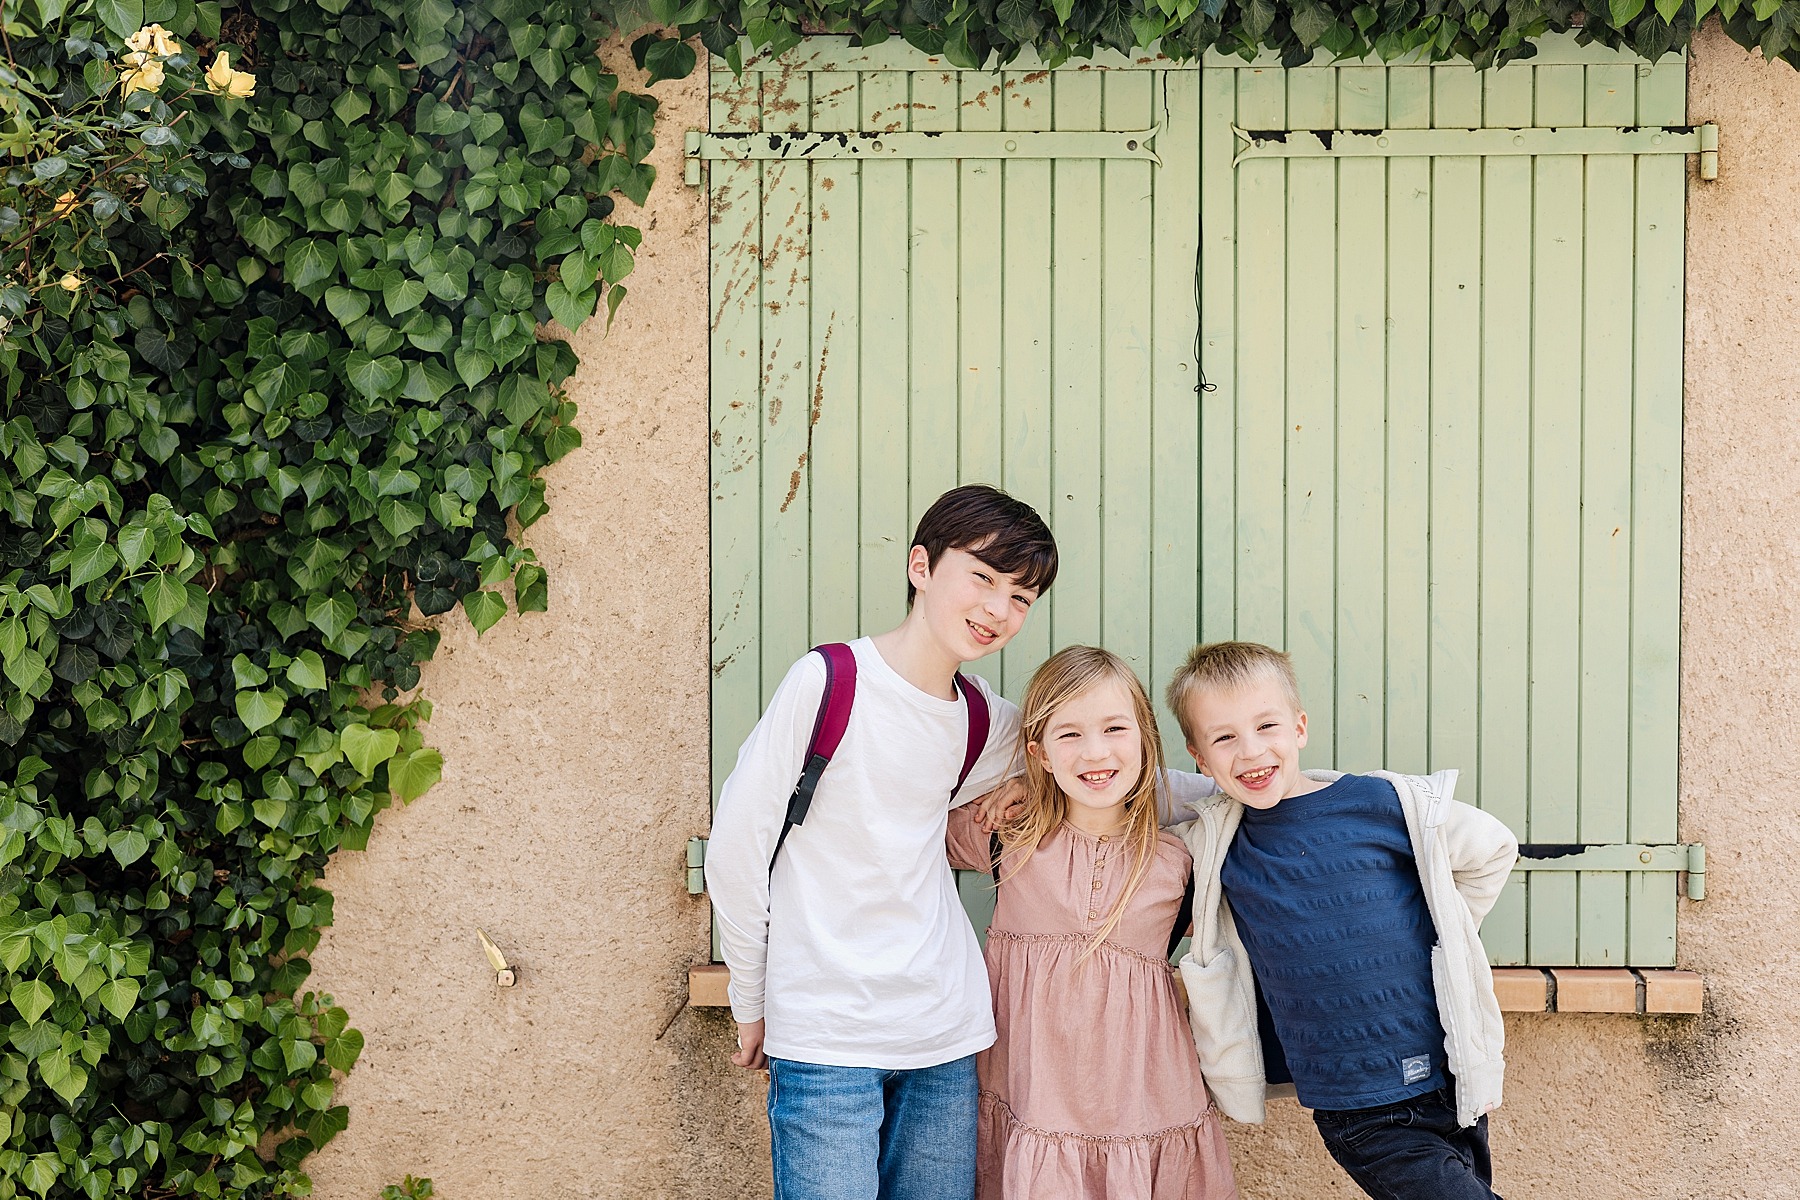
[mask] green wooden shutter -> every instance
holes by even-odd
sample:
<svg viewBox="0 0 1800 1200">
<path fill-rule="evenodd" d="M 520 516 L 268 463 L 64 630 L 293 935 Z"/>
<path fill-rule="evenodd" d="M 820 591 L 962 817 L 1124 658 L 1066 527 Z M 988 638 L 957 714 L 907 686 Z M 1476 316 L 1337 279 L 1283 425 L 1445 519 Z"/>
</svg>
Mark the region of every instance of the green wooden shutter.
<svg viewBox="0 0 1800 1200">
<path fill-rule="evenodd" d="M 984 674 L 1011 696 L 1053 646 L 1098 641 L 1129 658 L 1156 691 L 1193 642 L 1239 636 L 1293 651 L 1312 720 L 1311 765 L 1464 770 L 1458 795 L 1498 814 L 1529 843 L 1658 845 L 1674 842 L 1684 158 L 1614 131 L 1683 121 L 1684 63 L 1651 66 L 1565 40 L 1496 73 L 1429 65 L 1281 68 L 1226 58 L 1179 70 L 1157 61 L 993 73 L 961 71 L 894 43 L 861 51 L 816 38 L 779 61 L 715 76 L 708 156 L 810 154 L 712 163 L 714 786 L 784 670 L 811 643 L 889 628 L 903 613 L 902 561 L 912 521 L 937 493 L 961 480 L 995 481 L 1045 512 L 1064 552 L 1064 573 L 1021 637 Z M 1484 931 L 1496 963 L 1665 965 L 1674 962 L 1675 875 L 1667 871 L 1521 871 Z M 945 132 L 900 145 L 732 138 L 732 134 Z M 1156 163 L 1089 132 L 1156 128 Z M 1397 131 L 1388 150 L 1342 134 L 1280 136 L 1283 130 Z M 1174 720 L 1164 721 L 1171 762 L 1183 759 Z"/>
</svg>

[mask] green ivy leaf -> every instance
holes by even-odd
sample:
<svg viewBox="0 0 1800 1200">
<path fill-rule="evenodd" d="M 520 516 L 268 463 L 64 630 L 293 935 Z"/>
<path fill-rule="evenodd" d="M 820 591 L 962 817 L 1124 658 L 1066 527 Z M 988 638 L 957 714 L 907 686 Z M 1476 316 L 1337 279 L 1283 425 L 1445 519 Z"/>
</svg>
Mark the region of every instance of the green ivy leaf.
<svg viewBox="0 0 1800 1200">
<path fill-rule="evenodd" d="M 80 1065 L 73 1061 L 67 1052 L 59 1049 L 39 1059 L 39 1068 L 44 1079 L 54 1091 L 66 1101 L 72 1104 L 85 1090 L 89 1074 Z"/>
<path fill-rule="evenodd" d="M 464 347 L 455 352 L 454 359 L 457 371 L 465 386 L 472 388 L 490 375 L 495 365 L 493 357 L 484 350 L 473 347 Z"/>
<path fill-rule="evenodd" d="M 373 729 L 365 724 L 351 724 L 340 732 L 340 744 L 347 760 L 363 776 L 372 777 L 379 766 L 393 756 L 399 745 L 399 733 L 390 729 Z"/>
<path fill-rule="evenodd" d="M 695 67 L 695 53 L 692 46 L 675 38 L 660 38 L 655 34 L 646 34 L 632 44 L 632 61 L 651 74 L 644 82 L 653 85 L 667 79 L 686 79 Z"/>
<path fill-rule="evenodd" d="M 357 390 L 370 399 L 379 399 L 390 396 L 397 392 L 403 378 L 403 370 L 399 358 L 390 355 L 377 357 L 358 349 L 347 356 L 345 368 L 346 377 Z"/>
<path fill-rule="evenodd" d="M 566 329 L 574 332 L 594 310 L 596 301 L 594 291 L 585 289 L 573 294 L 561 280 L 550 283 L 546 288 L 545 299 L 552 317 Z"/>
<path fill-rule="evenodd" d="M 370 306 L 370 298 L 367 292 L 342 286 L 332 286 L 326 290 L 324 298 L 327 309 L 340 323 L 346 326 L 366 314 Z"/>
<path fill-rule="evenodd" d="M 169 573 L 158 573 L 145 586 L 142 595 L 151 620 L 151 629 L 157 629 L 168 623 L 185 609 L 188 603 L 186 587 Z"/>
<path fill-rule="evenodd" d="M 289 683 L 304 691 L 325 689 L 328 681 L 323 661 L 316 651 L 309 649 L 304 651 L 287 667 L 286 677 Z"/>
<path fill-rule="evenodd" d="M 621 241 L 613 243 L 599 254 L 596 264 L 602 277 L 610 284 L 617 283 L 630 274 L 635 265 L 634 255 L 629 247 Z"/>
<path fill-rule="evenodd" d="M 41 681 L 48 675 L 45 659 L 35 648 L 28 646 L 21 649 L 16 655 L 6 659 L 4 665 L 4 675 L 23 693 L 36 695 Z"/>
<path fill-rule="evenodd" d="M 301 291 L 305 291 L 337 276 L 338 252 L 334 243 L 318 239 L 302 239 L 289 243 L 284 258 L 284 275 L 289 285 Z"/>
<path fill-rule="evenodd" d="M 384 288 L 383 292 L 384 302 L 390 316 L 397 316 L 418 306 L 423 302 L 429 293 L 427 287 L 421 280 L 412 278 L 402 278 Z"/>
<path fill-rule="evenodd" d="M 146 524 L 135 523 L 124 526 L 118 533 L 118 545 L 122 563 L 127 571 L 134 571 L 148 561 L 155 548 L 155 536 Z"/>
<path fill-rule="evenodd" d="M 306 621 L 320 630 L 327 639 L 336 640 L 357 616 L 356 606 L 341 592 L 328 595 L 316 595 L 308 601 L 305 612 Z"/>
<path fill-rule="evenodd" d="M 496 591 L 483 589 L 464 596 L 461 603 L 478 635 L 490 628 L 506 613 L 507 607 L 505 599 Z"/>
<path fill-rule="evenodd" d="M 10 995 L 11 1002 L 27 1024 L 35 1024 L 54 1001 L 54 993 L 46 983 L 37 979 L 21 979 L 13 985 Z"/>
<path fill-rule="evenodd" d="M 69 584 L 71 588 L 79 587 L 110 572 L 119 560 L 119 556 L 110 544 L 98 539 L 89 541 L 78 541 L 72 548 Z"/>
<path fill-rule="evenodd" d="M 425 522 L 425 513 L 423 505 L 396 497 L 387 497 L 377 504 L 377 516 L 383 526 L 396 539 L 403 538 Z"/>
<path fill-rule="evenodd" d="M 59 1157 L 54 1153 L 40 1153 L 29 1158 L 21 1169 L 19 1179 L 27 1188 L 41 1196 L 46 1196 L 61 1174 L 63 1168 Z M 73 1094 L 79 1096 L 81 1088 L 77 1088 Z M 81 1081 L 85 1086 L 85 1075 Z M 72 1095 L 64 1098 L 72 1100 Z"/>
<path fill-rule="evenodd" d="M 394 756 L 388 763 L 388 778 L 389 790 L 404 802 L 411 802 L 440 780 L 443 764 L 442 755 L 436 749 L 422 748 Z"/>
<path fill-rule="evenodd" d="M 107 840 L 107 847 L 122 868 L 129 866 L 148 852 L 149 842 L 145 835 L 134 827 L 114 831 Z"/>
<path fill-rule="evenodd" d="M 235 710 L 248 731 L 254 733 L 272 724 L 279 719 L 285 707 L 286 696 L 277 689 L 238 691 L 234 698 Z"/>
<path fill-rule="evenodd" d="M 533 563 L 526 563 L 519 566 L 515 581 L 516 604 L 520 612 L 544 612 L 548 610 L 547 575 L 542 567 Z"/>
<path fill-rule="evenodd" d="M 354 1065 L 364 1046 L 363 1034 L 354 1029 L 347 1029 L 337 1036 L 326 1041 L 325 1056 L 328 1064 L 337 1071 L 347 1073 Z"/>
<path fill-rule="evenodd" d="M 145 24 L 143 0 L 95 0 L 93 10 L 104 26 L 122 40 L 135 33 Z"/>
<path fill-rule="evenodd" d="M 128 978 L 117 978 L 102 985 L 97 989 L 96 996 L 102 1005 L 116 1020 L 123 1021 L 129 1014 L 136 1003 L 141 986 L 135 980 Z"/>
</svg>

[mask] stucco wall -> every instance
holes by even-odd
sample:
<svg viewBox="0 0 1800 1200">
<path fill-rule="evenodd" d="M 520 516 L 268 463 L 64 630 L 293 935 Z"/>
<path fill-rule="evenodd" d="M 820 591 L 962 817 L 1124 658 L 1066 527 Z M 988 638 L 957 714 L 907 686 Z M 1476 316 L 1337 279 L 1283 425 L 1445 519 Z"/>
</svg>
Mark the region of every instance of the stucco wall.
<svg viewBox="0 0 1800 1200">
<path fill-rule="evenodd" d="M 339 1091 L 352 1110 L 351 1128 L 311 1162 L 318 1197 L 367 1200 L 408 1172 L 434 1177 L 441 1197 L 760 1197 L 768 1194 L 762 1083 L 724 1065 L 730 1026 L 721 1012 L 679 1009 L 687 964 L 707 953 L 706 912 L 681 889 L 684 839 L 706 827 L 707 680 L 706 221 L 698 193 L 680 185 L 680 130 L 704 122 L 704 77 L 660 85 L 659 183 L 641 220 L 646 237 L 631 295 L 609 337 L 590 324 L 577 339 L 584 447 L 549 472 L 551 511 L 526 537 L 552 571 L 551 613 L 508 619 L 479 641 L 455 620 L 423 684 L 438 707 L 428 733 L 448 761 L 443 783 L 409 809 L 383 814 L 367 853 L 340 856 L 329 875 L 338 919 L 316 955 L 313 986 L 333 992 L 368 1038 L 362 1062 Z M 1692 55 L 1690 117 L 1723 127 L 1722 178 L 1690 188 L 1681 761 L 1682 836 L 1709 845 L 1709 899 L 1681 913 L 1682 962 L 1708 976 L 1707 1012 L 1699 1018 L 1509 1017 L 1509 1102 L 1493 1121 L 1499 1191 L 1520 1197 L 1782 1198 L 1800 1195 L 1800 1020 L 1791 996 L 1800 939 L 1800 897 L 1786 856 L 1800 823 L 1800 587 L 1800 325 L 1794 320 L 1800 269 L 1800 78 L 1747 56 L 1713 31 Z M 1270 1126 L 1230 1134 L 1244 1194 L 1253 1200 L 1353 1197 L 1297 1108 L 1279 1105 Z M 496 990 L 473 936 L 481 924 L 521 966 L 518 988 Z"/>
<path fill-rule="evenodd" d="M 550 513 L 525 533 L 550 573 L 550 613 L 510 616 L 478 640 L 459 615 L 444 620 L 444 644 L 422 679 L 436 710 L 426 734 L 447 760 L 442 782 L 409 808 L 382 814 L 366 853 L 338 855 L 326 879 L 336 898 L 336 922 L 317 950 L 311 986 L 334 994 L 366 1037 L 366 1051 L 338 1094 L 351 1108 L 351 1127 L 309 1165 L 320 1198 L 367 1200 L 408 1173 L 432 1177 L 444 1200 L 583 1197 L 731 1196 L 767 1150 L 757 1101 L 723 1062 L 730 1039 L 719 1013 L 687 1011 L 660 1033 L 685 1000 L 687 966 L 710 952 L 706 905 L 685 893 L 685 841 L 708 828 L 707 231 L 699 192 L 682 185 L 681 130 L 705 122 L 705 73 L 659 85 L 658 180 L 646 211 L 618 216 L 643 228 L 644 242 L 615 326 L 589 321 L 574 342 L 583 364 L 570 386 L 585 444 L 547 473 Z M 474 935 L 480 925 L 519 967 L 519 986 L 499 990 Z M 612 47 L 607 62 L 631 86 L 643 86 L 627 55 Z"/>
</svg>

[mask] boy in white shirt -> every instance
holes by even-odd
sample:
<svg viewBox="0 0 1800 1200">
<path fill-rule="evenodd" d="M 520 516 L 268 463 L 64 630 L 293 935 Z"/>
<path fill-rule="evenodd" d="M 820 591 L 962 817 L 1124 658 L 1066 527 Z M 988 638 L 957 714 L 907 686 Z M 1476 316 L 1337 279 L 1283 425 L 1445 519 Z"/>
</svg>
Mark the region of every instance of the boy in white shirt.
<svg viewBox="0 0 1800 1200">
<path fill-rule="evenodd" d="M 776 1200 L 966 1200 L 973 1195 L 977 1093 L 974 1055 L 995 1040 L 986 971 L 943 852 L 948 809 L 992 789 L 1016 770 L 1019 711 L 974 678 L 991 714 L 987 740 L 959 789 L 969 737 L 969 710 L 953 682 L 962 664 L 998 651 L 1021 629 L 1032 604 L 1053 582 L 1058 565 L 1054 539 L 1035 510 L 991 487 L 970 484 L 943 494 L 920 519 L 907 559 L 908 614 L 896 629 L 854 642 L 856 693 L 842 741 L 817 785 L 806 821 L 782 837 L 787 803 L 802 770 L 828 676 L 823 658 L 810 652 L 790 669 L 746 742 L 719 799 L 705 868 L 739 1030 L 738 1066 L 770 1070 L 771 1147 Z"/>
</svg>

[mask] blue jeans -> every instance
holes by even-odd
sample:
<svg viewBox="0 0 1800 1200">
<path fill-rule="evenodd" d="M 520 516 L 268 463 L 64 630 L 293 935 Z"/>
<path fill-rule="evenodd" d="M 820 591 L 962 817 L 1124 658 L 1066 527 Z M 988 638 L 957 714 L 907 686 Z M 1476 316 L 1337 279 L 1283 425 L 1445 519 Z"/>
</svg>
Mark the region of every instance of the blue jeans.
<svg viewBox="0 0 1800 1200">
<path fill-rule="evenodd" d="M 1367 1195 L 1379 1200 L 1500 1200 L 1491 1188 L 1492 1175 L 1485 1115 L 1473 1127 L 1459 1127 L 1453 1092 L 1441 1089 L 1415 1098 L 1375 1108 L 1351 1110 L 1314 1110 L 1314 1120 L 1329 1153 Z"/>
<path fill-rule="evenodd" d="M 768 1102 L 775 1200 L 969 1200 L 973 1197 L 977 1111 L 977 1079 L 974 1055 L 940 1065 L 909 1070 L 827 1066 L 771 1058 Z"/>
</svg>

